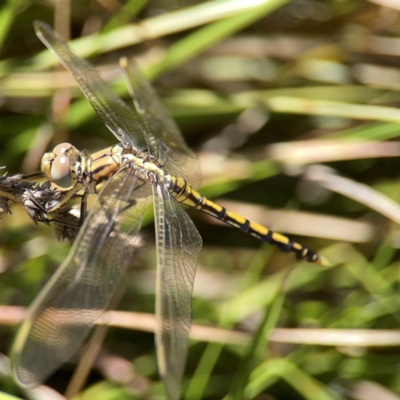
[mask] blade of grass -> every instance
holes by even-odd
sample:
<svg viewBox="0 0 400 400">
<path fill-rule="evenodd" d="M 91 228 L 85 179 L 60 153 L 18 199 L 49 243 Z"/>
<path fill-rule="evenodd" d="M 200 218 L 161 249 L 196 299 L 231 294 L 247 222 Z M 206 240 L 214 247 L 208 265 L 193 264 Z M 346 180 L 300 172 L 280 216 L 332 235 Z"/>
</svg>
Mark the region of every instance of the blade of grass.
<svg viewBox="0 0 400 400">
<path fill-rule="evenodd" d="M 164 58 L 156 64 L 146 70 L 146 75 L 150 80 L 165 71 L 180 65 L 219 42 L 235 33 L 287 3 L 288 0 L 269 0 L 256 3 L 247 3 L 240 14 L 211 24 L 194 32 L 170 47 Z M 246 4 L 242 2 L 242 5 Z"/>
<path fill-rule="evenodd" d="M 218 312 L 225 322 L 232 325 L 241 321 L 250 315 L 258 311 L 265 309 L 266 306 L 270 306 L 276 297 L 280 289 L 282 280 L 285 272 L 278 272 L 267 279 L 245 290 L 235 297 L 225 302 L 218 308 Z M 324 269 L 303 263 L 302 265 L 295 268 L 290 275 L 287 284 L 284 289 L 285 293 L 290 292 L 314 281 L 323 273 Z"/>
<path fill-rule="evenodd" d="M 12 25 L 13 25 L 14 19 L 19 9 L 24 2 L 24 0 L 7 0 L 0 9 L 0 53 L 8 36 L 8 33 Z"/>
<path fill-rule="evenodd" d="M 185 395 L 185 400 L 198 400 L 202 399 L 207 385 L 212 374 L 214 368 L 225 345 L 221 343 L 209 343 L 204 351 L 194 374 L 193 375 Z M 260 252 L 259 257 L 253 259 L 247 270 L 247 279 L 244 280 L 243 288 L 251 288 L 254 283 L 260 279 L 261 275 L 261 265 L 265 265 L 269 255 L 269 249 L 264 250 L 266 251 Z M 220 324 L 225 328 L 228 328 L 232 325 L 227 321 L 224 313 L 221 313 L 219 317 Z"/>
<path fill-rule="evenodd" d="M 381 106 L 353 104 L 335 101 L 319 100 L 314 100 L 307 98 L 298 98 L 286 96 L 279 96 L 272 98 L 268 98 L 258 97 L 258 99 L 248 93 L 240 93 L 232 96 L 234 102 L 238 105 L 245 107 L 254 106 L 256 100 L 263 103 L 269 109 L 274 112 L 281 113 L 287 113 L 311 115 L 318 115 L 331 116 L 361 120 L 368 120 L 392 122 L 400 122 L 400 112 L 397 108 Z"/>
<path fill-rule="evenodd" d="M 145 7 L 148 2 L 147 0 L 129 0 L 123 5 L 118 13 L 112 16 L 112 17 L 107 23 L 102 30 L 102 33 L 106 33 L 111 31 L 119 27 L 121 27 L 129 22 Z"/>
<path fill-rule="evenodd" d="M 399 137 L 400 133 L 400 124 L 396 123 L 370 123 L 362 125 L 356 126 L 349 129 L 332 133 L 325 136 L 330 139 L 351 139 L 374 140 L 379 141 L 388 140 Z"/>
<path fill-rule="evenodd" d="M 249 382 L 250 375 L 253 370 L 265 357 L 265 353 L 267 352 L 268 340 L 273 328 L 275 327 L 282 309 L 285 295 L 281 290 L 276 292 L 276 296 L 268 310 L 264 313 L 264 317 L 258 327 L 248 347 L 237 371 L 233 378 L 230 392 L 226 399 L 242 400 L 245 388 Z"/>
<path fill-rule="evenodd" d="M 277 376 L 286 381 L 286 383 L 298 392 L 302 398 L 309 400 L 344 400 L 344 398 L 337 393 L 333 392 L 330 388 L 326 387 L 308 374 L 301 370 L 287 359 L 271 359 L 260 364 L 256 370 L 252 374 L 250 383 L 246 388 L 244 394 L 245 398 L 250 399 L 255 397 L 268 387 L 274 380 L 273 378 Z"/>
<path fill-rule="evenodd" d="M 207 385 L 215 365 L 217 362 L 222 351 L 224 347 L 224 344 L 218 343 L 209 343 L 204 351 L 198 364 L 195 372 L 191 378 L 189 386 L 184 396 L 185 400 L 200 400 L 202 399 Z"/>
<path fill-rule="evenodd" d="M 22 400 L 22 398 L 18 397 L 16 397 L 12 395 L 2 392 L 0 392 L 0 400 Z"/>
<path fill-rule="evenodd" d="M 85 57 L 102 52 L 102 53 L 118 49 L 192 28 L 221 19 L 229 18 L 236 15 L 246 14 L 245 10 L 251 10 L 255 14 L 253 18 L 257 19 L 257 13 L 261 16 L 261 11 L 265 8 L 266 12 L 286 3 L 290 0 L 255 0 L 245 3 L 241 0 L 214 0 L 176 11 L 146 19 L 137 24 L 129 24 L 105 33 L 91 35 L 71 41 L 70 45 L 73 51 L 81 57 Z M 29 59 L 25 67 L 20 69 L 39 70 L 53 66 L 58 63 L 52 55 L 46 50 Z M 13 65 L 11 60 L 0 61 L 0 76 L 9 73 Z M 253 22 L 250 19 L 248 23 Z"/>
</svg>

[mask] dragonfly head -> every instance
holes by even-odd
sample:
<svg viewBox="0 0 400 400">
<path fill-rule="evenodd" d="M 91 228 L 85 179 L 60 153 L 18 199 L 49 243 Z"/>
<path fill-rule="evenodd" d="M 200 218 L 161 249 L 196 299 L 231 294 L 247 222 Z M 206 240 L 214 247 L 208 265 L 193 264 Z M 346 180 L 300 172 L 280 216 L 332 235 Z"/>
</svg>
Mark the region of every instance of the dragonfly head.
<svg viewBox="0 0 400 400">
<path fill-rule="evenodd" d="M 49 181 L 53 182 L 58 189 L 62 191 L 69 190 L 76 184 L 77 178 L 77 174 L 76 167 L 79 162 L 80 164 L 81 157 L 79 152 L 75 147 L 68 143 L 63 143 L 56 146 L 53 150 L 53 152 L 45 153 L 42 158 L 41 165 L 42 172 L 44 173 Z"/>
</svg>

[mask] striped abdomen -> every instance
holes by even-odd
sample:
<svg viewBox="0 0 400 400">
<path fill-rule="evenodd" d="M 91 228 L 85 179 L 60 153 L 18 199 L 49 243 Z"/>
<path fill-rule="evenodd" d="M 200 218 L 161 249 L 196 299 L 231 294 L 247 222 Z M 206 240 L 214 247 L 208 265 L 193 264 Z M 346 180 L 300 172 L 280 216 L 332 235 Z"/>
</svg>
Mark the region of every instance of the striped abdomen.
<svg viewBox="0 0 400 400">
<path fill-rule="evenodd" d="M 247 219 L 209 200 L 193 189 L 184 179 L 171 176 L 168 190 L 174 196 L 178 202 L 207 213 L 217 219 L 237 228 L 246 233 L 251 235 L 264 242 L 272 244 L 280 250 L 284 252 L 292 253 L 298 259 L 303 260 L 325 266 L 330 265 L 325 259 L 301 244 L 296 242 L 284 235 L 274 232 L 263 226 Z"/>
</svg>

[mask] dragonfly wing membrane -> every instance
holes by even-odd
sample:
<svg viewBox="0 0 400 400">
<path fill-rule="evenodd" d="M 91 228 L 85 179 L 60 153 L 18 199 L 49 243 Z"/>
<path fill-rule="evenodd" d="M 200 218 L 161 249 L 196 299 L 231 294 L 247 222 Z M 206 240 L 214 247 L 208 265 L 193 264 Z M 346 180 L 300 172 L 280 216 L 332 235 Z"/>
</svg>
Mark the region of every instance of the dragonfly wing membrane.
<svg viewBox="0 0 400 400">
<path fill-rule="evenodd" d="M 173 175 L 182 177 L 194 187 L 198 187 L 200 184 L 201 176 L 197 157 L 187 145 L 176 123 L 172 118 L 154 89 L 146 79 L 144 79 L 136 66 L 134 61 L 130 61 L 127 66 L 126 75 L 131 91 L 131 95 L 138 104 L 141 110 L 137 110 L 144 118 L 143 124 L 147 129 L 146 139 L 149 146 L 162 164 L 167 172 Z"/>
<path fill-rule="evenodd" d="M 34 25 L 37 36 L 58 58 L 65 67 L 72 73 L 80 88 L 102 121 L 116 137 L 124 144 L 129 143 L 140 150 L 149 152 L 157 157 L 167 172 L 184 178 L 195 187 L 199 186 L 201 177 L 197 159 L 195 155 L 186 144 L 175 122 L 162 104 L 153 88 L 140 74 L 138 70 L 130 62 L 128 75 L 133 92 L 141 110 L 133 110 L 103 81 L 93 66 L 87 61 L 75 55 L 68 46 L 46 23 L 35 21 Z"/>
<path fill-rule="evenodd" d="M 34 386 L 44 380 L 57 368 L 71 357 L 84 341 L 93 325 L 107 307 L 123 275 L 130 264 L 136 247 L 136 241 L 151 188 L 134 173 L 120 170 L 105 185 L 87 218 L 67 258 L 45 286 L 30 308 L 17 334 L 11 356 L 13 373 L 20 384 L 26 386 Z M 123 245 L 124 251 L 120 250 Z"/>
<path fill-rule="evenodd" d="M 183 375 L 187 351 L 188 339 L 191 323 L 191 299 L 197 263 L 202 245 L 202 240 L 194 224 L 187 214 L 180 205 L 163 186 L 157 186 L 152 189 L 157 191 L 154 196 L 154 200 L 157 247 L 157 264 L 156 313 L 159 321 L 156 333 L 156 339 L 157 355 L 159 370 L 170 400 L 178 399 L 180 383 Z"/>
<path fill-rule="evenodd" d="M 34 27 L 37 35 L 40 39 L 57 57 L 65 67 L 73 75 L 81 90 L 103 122 L 114 135 L 124 144 L 128 143 L 141 150 L 148 150 L 144 128 L 141 123 L 140 117 L 118 96 L 114 92 L 102 79 L 92 64 L 72 53 L 66 43 L 54 32 L 50 26 L 43 22 L 35 20 Z"/>
</svg>

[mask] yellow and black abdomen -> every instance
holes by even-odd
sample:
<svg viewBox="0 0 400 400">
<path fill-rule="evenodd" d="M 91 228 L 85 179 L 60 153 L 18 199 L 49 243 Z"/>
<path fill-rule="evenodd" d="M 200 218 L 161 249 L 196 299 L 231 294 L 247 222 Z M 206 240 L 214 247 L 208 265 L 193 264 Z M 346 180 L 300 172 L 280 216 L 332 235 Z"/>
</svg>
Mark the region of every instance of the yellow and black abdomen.
<svg viewBox="0 0 400 400">
<path fill-rule="evenodd" d="M 193 189 L 184 179 L 171 176 L 168 190 L 174 196 L 178 202 L 197 209 L 210 215 L 217 219 L 237 228 L 244 232 L 253 236 L 262 241 L 273 245 L 283 252 L 292 253 L 298 259 L 314 263 L 325 266 L 330 265 L 325 259 L 306 247 L 284 235 L 274 232 L 259 224 L 251 221 L 209 200 Z"/>
</svg>

